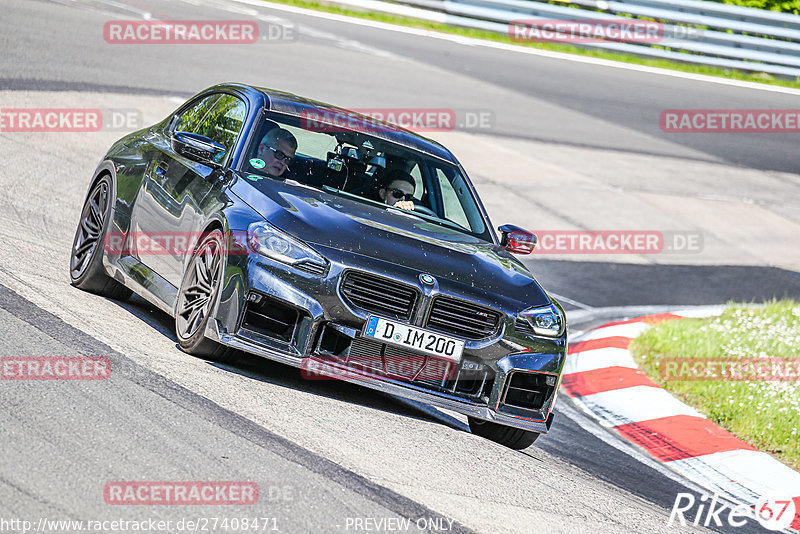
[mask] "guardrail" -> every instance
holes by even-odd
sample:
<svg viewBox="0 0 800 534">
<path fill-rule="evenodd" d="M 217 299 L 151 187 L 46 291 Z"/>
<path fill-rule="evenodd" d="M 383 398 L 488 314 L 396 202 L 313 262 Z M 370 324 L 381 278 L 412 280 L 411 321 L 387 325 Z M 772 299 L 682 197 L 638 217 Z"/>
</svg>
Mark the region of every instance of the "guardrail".
<svg viewBox="0 0 800 534">
<path fill-rule="evenodd" d="M 449 24 L 507 34 L 516 39 L 514 30 L 520 27 L 520 36 L 547 27 L 554 37 L 543 40 L 670 60 L 752 72 L 763 72 L 785 78 L 800 78 L 800 16 L 700 0 L 574 0 L 570 6 L 544 3 L 534 0 L 396 0 L 392 3 L 380 0 L 332 0 L 333 3 Z M 577 42 L 569 39 L 580 22 L 596 27 L 606 27 L 625 24 L 644 24 L 644 21 L 655 21 L 659 28 L 659 38 L 646 40 L 621 38 L 588 39 Z"/>
</svg>

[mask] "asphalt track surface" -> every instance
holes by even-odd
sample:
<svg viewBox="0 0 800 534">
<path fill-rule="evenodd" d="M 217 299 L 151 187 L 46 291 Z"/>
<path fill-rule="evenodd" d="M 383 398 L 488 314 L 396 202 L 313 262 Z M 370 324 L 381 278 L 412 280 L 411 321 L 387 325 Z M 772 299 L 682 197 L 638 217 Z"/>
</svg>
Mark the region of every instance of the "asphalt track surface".
<svg viewBox="0 0 800 534">
<path fill-rule="evenodd" d="M 294 370 L 250 357 L 228 368 L 195 361 L 176 352 L 172 320 L 137 297 L 123 304 L 84 295 L 63 283 L 73 221 L 92 167 L 69 181 L 80 190 L 61 199 L 59 186 L 41 192 L 30 208 L 4 200 L 4 236 L 29 225 L 23 240 L 28 248 L 3 257 L 0 293 L 0 355 L 104 355 L 114 362 L 114 376 L 105 384 L 2 383 L 3 453 L 0 457 L 0 518 L 141 519 L 164 511 L 107 507 L 98 488 L 110 480 L 256 480 L 263 492 L 259 516 L 275 516 L 283 532 L 347 532 L 348 518 L 426 518 L 444 522 L 450 531 L 533 531 L 670 532 L 665 519 L 678 492 L 698 490 L 648 462 L 631 447 L 614 439 L 561 397 L 553 430 L 525 452 L 505 451 L 467 434 L 463 421 L 351 385 L 304 382 Z M 795 138 L 774 135 L 698 137 L 690 141 L 659 132 L 657 118 L 660 109 L 693 107 L 757 109 L 797 107 L 797 96 L 757 91 L 537 57 L 525 57 L 308 16 L 263 10 L 307 28 L 295 42 L 262 44 L 257 54 L 231 46 L 189 48 L 107 46 L 97 28 L 104 21 L 145 10 L 169 20 L 235 18 L 228 8 L 235 2 L 50 2 L 36 0 L 6 3 L 0 16 L 0 90 L 104 93 L 183 97 L 225 79 L 281 88 L 351 107 L 439 107 L 492 110 L 496 119 L 491 135 L 696 160 L 723 161 L 760 170 L 798 171 Z M 546 288 L 564 298 L 574 331 L 614 318 L 615 306 L 686 306 L 800 296 L 800 275 L 790 270 L 758 266 L 646 265 L 535 259 L 526 261 Z M 37 143 L 11 141 L 0 156 L 15 164 L 0 171 L 8 187 L 26 159 L 36 166 Z M 68 197 L 69 218 L 43 212 Z M 60 224 L 43 244 L 33 235 L 55 222 Z M 196 508 L 169 510 L 169 518 L 198 516 Z M 97 160 L 98 152 L 69 160 L 70 165 Z M 249 515 L 250 509 L 226 509 L 216 515 Z M 497 99 L 498 88 L 514 92 L 514 99 Z"/>
</svg>

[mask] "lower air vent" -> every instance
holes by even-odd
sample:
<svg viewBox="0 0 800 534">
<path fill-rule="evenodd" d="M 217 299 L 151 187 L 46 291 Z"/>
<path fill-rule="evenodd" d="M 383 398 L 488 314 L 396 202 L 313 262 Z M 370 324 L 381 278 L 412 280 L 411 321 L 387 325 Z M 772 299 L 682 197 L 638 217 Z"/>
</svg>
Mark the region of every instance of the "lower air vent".
<svg viewBox="0 0 800 534">
<path fill-rule="evenodd" d="M 359 337 L 352 342 L 347 360 L 347 365 L 360 370 L 372 373 L 381 374 L 393 379 L 406 381 L 442 383 L 453 376 L 455 363 L 441 360 L 390 345 L 386 345 L 368 338 Z"/>
<path fill-rule="evenodd" d="M 526 372 L 514 372 L 510 376 L 503 404 L 529 410 L 540 410 L 553 391 L 553 387 L 547 385 L 547 379 L 550 375 Z"/>
<path fill-rule="evenodd" d="M 258 300 L 256 301 L 248 299 L 245 310 L 241 328 L 287 342 L 293 341 L 297 326 L 301 318 L 301 314 L 297 309 L 290 307 L 279 301 L 253 293 Z"/>
</svg>

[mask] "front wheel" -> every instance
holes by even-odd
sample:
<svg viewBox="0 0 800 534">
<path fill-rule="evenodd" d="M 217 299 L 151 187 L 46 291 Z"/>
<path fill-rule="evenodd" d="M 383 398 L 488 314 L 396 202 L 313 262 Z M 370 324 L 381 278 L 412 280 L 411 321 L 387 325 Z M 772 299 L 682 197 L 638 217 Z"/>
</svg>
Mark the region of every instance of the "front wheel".
<svg viewBox="0 0 800 534">
<path fill-rule="evenodd" d="M 534 443 L 539 436 L 539 433 L 515 428 L 470 417 L 468 419 L 470 428 L 473 434 L 480 436 L 515 450 L 525 449 Z"/>
<path fill-rule="evenodd" d="M 110 176 L 105 175 L 98 180 L 91 190 L 83 207 L 73 243 L 70 260 L 70 276 L 72 285 L 81 289 L 118 300 L 124 300 L 131 296 L 132 291 L 106 274 L 103 268 L 103 252 L 104 239 L 110 223 L 113 202 Z"/>
<path fill-rule="evenodd" d="M 216 229 L 204 235 L 194 252 L 185 272 L 178 295 L 175 319 L 177 340 L 181 349 L 190 354 L 222 362 L 228 362 L 236 359 L 236 351 L 205 337 L 205 332 L 220 289 L 224 263 L 224 236 L 220 230 Z"/>
</svg>

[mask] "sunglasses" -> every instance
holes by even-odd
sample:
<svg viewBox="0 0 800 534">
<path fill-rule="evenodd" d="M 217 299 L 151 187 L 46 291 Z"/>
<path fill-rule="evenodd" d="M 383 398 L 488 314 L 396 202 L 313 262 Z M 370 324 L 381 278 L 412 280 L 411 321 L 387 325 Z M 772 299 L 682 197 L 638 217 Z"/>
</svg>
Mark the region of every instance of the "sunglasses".
<svg viewBox="0 0 800 534">
<path fill-rule="evenodd" d="M 406 193 L 399 189 L 391 189 L 387 191 L 391 194 L 393 198 L 398 199 L 403 199 L 407 201 L 413 200 L 413 193 Z"/>
<path fill-rule="evenodd" d="M 294 156 L 291 156 L 283 152 L 272 147 L 266 147 L 274 152 L 275 158 L 279 161 L 285 162 L 287 166 L 290 163 Z"/>
</svg>

